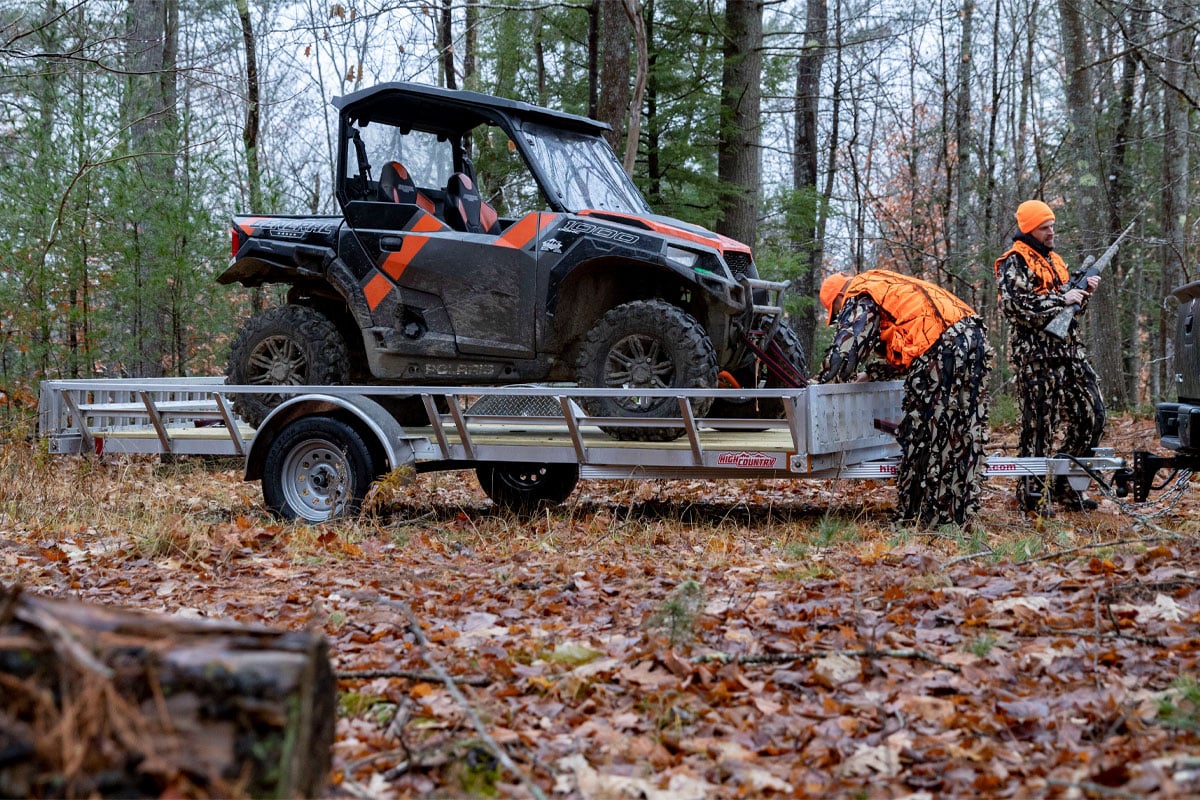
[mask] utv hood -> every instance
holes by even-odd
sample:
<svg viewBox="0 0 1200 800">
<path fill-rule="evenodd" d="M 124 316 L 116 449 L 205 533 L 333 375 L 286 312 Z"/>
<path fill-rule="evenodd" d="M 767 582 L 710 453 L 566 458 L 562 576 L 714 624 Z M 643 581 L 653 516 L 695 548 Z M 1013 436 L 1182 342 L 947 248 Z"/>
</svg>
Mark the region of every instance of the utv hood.
<svg viewBox="0 0 1200 800">
<path fill-rule="evenodd" d="M 604 219 L 647 230 L 651 230 L 663 235 L 688 241 L 716 249 L 722 253 L 733 252 L 751 253 L 750 247 L 729 237 L 719 234 L 697 225 L 673 218 L 659 215 L 631 215 L 601 210 L 588 209 L 578 212 L 580 216 L 587 216 Z"/>
</svg>

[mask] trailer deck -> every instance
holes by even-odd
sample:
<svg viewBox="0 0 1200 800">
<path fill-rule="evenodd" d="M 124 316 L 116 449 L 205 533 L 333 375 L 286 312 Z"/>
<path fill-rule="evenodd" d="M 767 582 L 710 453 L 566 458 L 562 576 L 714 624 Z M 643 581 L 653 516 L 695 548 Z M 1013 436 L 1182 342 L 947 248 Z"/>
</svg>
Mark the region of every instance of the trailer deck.
<svg viewBox="0 0 1200 800">
<path fill-rule="evenodd" d="M 901 419 L 902 382 L 815 385 L 799 389 L 737 390 L 738 397 L 783 400 L 783 419 L 697 418 L 690 412 L 695 399 L 728 390 L 613 390 L 551 385 L 494 387 L 271 386 L 229 386 L 220 378 L 49 380 L 42 384 L 38 428 L 51 453 L 214 455 L 246 457 L 246 479 L 269 478 L 268 449 L 290 423 L 323 415 L 351 421 L 358 432 L 380 447 L 376 475 L 407 464 L 419 471 L 489 467 L 493 465 L 553 465 L 573 469 L 584 479 L 634 478 L 657 479 L 800 478 L 890 479 L 896 474 L 900 451 L 888 427 Z M 671 396 L 678 400 L 679 416 L 652 420 L 588 416 L 579 401 L 588 395 Z M 1083 489 L 1091 479 L 1079 465 L 1060 459 L 992 456 L 987 460 L 987 477 L 1066 475 Z M 257 431 L 244 423 L 232 411 L 231 395 L 240 392 L 263 393 L 265 388 L 286 398 Z M 376 402 L 388 396 L 421 396 L 428 424 L 402 427 Z M 664 428 L 677 425 L 682 435 L 673 441 L 625 441 L 609 434 L 619 429 Z M 1120 469 L 1124 462 L 1102 452 L 1087 465 L 1094 470 Z M 296 480 L 303 496 L 315 477 L 306 473 Z"/>
</svg>

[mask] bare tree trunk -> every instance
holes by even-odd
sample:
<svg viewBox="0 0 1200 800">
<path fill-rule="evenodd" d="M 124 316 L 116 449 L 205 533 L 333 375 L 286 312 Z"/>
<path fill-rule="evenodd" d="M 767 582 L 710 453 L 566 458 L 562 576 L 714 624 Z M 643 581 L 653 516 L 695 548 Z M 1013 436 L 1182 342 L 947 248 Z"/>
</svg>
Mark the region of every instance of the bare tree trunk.
<svg viewBox="0 0 1200 800">
<path fill-rule="evenodd" d="M 53 159 L 53 136 L 61 115 L 59 104 L 60 82 L 57 68 L 41 69 L 37 74 L 33 100 L 37 110 L 38 120 L 30 143 L 36 172 L 40 175 L 54 175 Z M 24 281 L 25 289 L 22 300 L 32 308 L 45 308 L 54 306 L 52 298 L 54 281 L 50 253 L 51 242 L 45 240 L 31 275 Z M 50 346 L 53 339 L 52 316 L 42 313 L 29 331 L 37 373 L 46 374 L 50 364 Z M 42 19 L 35 34 L 37 44 L 47 52 L 61 51 L 60 30 L 51 23 L 63 11 L 56 0 L 51 0 L 45 6 Z M 58 222 L 47 204 L 40 204 L 32 211 L 38 232 L 51 230 Z"/>
<path fill-rule="evenodd" d="M 1121 59 L 1122 69 L 1121 79 L 1115 90 L 1117 119 L 1109 154 L 1109 230 L 1123 230 L 1122 219 L 1129 216 L 1134 206 L 1127 163 L 1128 144 L 1134 135 L 1134 115 L 1138 76 L 1138 54 L 1130 48 Z M 1129 299 L 1124 306 L 1120 324 L 1122 368 L 1125 377 L 1126 395 L 1134 405 L 1140 401 L 1141 345 L 1139 333 L 1142 302 L 1140 273 L 1141 258 L 1132 260 L 1136 280 L 1130 281 L 1128 273 L 1131 268 L 1122 263 L 1113 264 L 1113 278 L 1124 290 L 1120 294 Z M 1143 3 L 1136 3 L 1129 8 L 1129 24 L 1132 31 L 1143 30 L 1148 10 Z M 1134 41 L 1141 41 L 1140 37 L 1134 34 Z"/>
<path fill-rule="evenodd" d="M 246 112 L 242 135 L 246 160 L 250 210 L 256 213 L 264 212 L 261 175 L 258 151 L 258 143 L 260 131 L 260 88 L 255 38 L 247 0 L 237 0 L 237 7 L 241 23 L 246 62 Z M 251 292 L 251 304 L 255 311 L 262 311 L 266 306 L 264 293 L 261 287 L 255 287 Z"/>
<path fill-rule="evenodd" d="M 718 232 L 754 247 L 757 230 L 757 205 L 759 185 L 759 146 L 762 59 L 761 51 L 763 0 L 728 0 L 726 5 L 724 62 L 722 80 L 722 121 L 718 151 L 718 178 L 722 185 L 721 214 L 716 227 Z"/>
<path fill-rule="evenodd" d="M 1102 163 L 1097 138 L 1097 122 L 1094 110 L 1092 81 L 1088 66 L 1097 59 L 1087 48 L 1092 40 L 1085 29 L 1085 10 L 1077 0 L 1059 0 L 1061 32 L 1067 74 L 1066 99 L 1069 122 L 1068 149 L 1075 157 L 1071 175 L 1078 190 L 1074 204 L 1078 225 L 1074 264 L 1078 265 L 1086 251 L 1100 252 L 1115 235 L 1108 228 L 1108 208 L 1104 193 L 1106 171 Z M 1121 367 L 1120 349 L 1111 340 L 1110 322 L 1119 318 L 1119 284 L 1110 277 L 1100 285 L 1090 304 L 1090 357 L 1099 377 L 1101 389 L 1110 407 L 1120 409 L 1129 407 Z M 1105 320 L 1109 324 L 1095 324 Z"/>
<path fill-rule="evenodd" d="M 599 119 L 599 87 L 600 83 L 599 64 L 600 13 L 602 5 L 601 0 L 592 0 L 588 8 L 588 115 L 594 119 Z"/>
<path fill-rule="evenodd" d="M 632 29 L 637 60 L 634 81 L 633 95 L 629 103 L 625 145 L 624 168 L 627 174 L 632 175 L 639 143 L 641 124 L 641 109 L 644 96 L 648 70 L 648 46 L 646 28 L 639 0 L 624 0 L 624 8 Z"/>
<path fill-rule="evenodd" d="M 1033 70 L 1035 43 L 1038 32 L 1034 25 L 1028 25 L 1025 30 L 1024 44 L 1021 62 L 1020 91 L 1018 102 L 1018 118 L 1016 130 L 1016 157 L 1012 173 L 1017 176 L 1016 197 L 1011 199 L 1018 201 L 1039 195 L 1034 189 L 1041 189 L 1042 171 L 1037 171 L 1037 183 L 1032 187 L 1019 183 L 1028 170 L 1025 155 L 1028 151 L 1029 118 L 1031 105 L 1033 101 Z M 1029 12 L 1029 19 L 1036 19 L 1039 12 L 1039 0 L 1033 0 Z M 1009 204 L 1015 208 L 1015 202 Z"/>
<path fill-rule="evenodd" d="M 546 78 L 546 68 L 545 49 L 543 33 L 543 17 L 541 7 L 534 9 L 532 18 L 533 32 L 533 43 L 535 58 L 535 80 L 539 105 L 546 105 L 548 98 Z"/>
<path fill-rule="evenodd" d="M 825 184 L 820 196 L 822 201 L 817 210 L 816 238 L 821 252 L 814 254 L 813 261 L 818 278 L 823 263 L 825 236 L 829 214 L 829 202 L 833 196 L 836 175 L 839 167 L 838 150 L 841 144 L 840 133 L 842 102 L 841 94 L 844 84 L 844 62 L 842 50 L 843 35 L 842 0 L 835 0 L 834 23 L 834 39 L 833 50 L 835 54 L 830 117 L 830 132 L 826 149 Z"/>
<path fill-rule="evenodd" d="M 647 143 L 646 150 L 648 187 L 647 194 L 651 207 L 658 207 L 661 193 L 661 176 L 662 170 L 660 156 L 661 132 L 662 126 L 658 116 L 658 82 L 656 66 L 659 46 L 655 45 L 648 57 L 647 69 L 648 73 L 645 105 L 646 111 Z M 654 41 L 654 21 L 655 11 L 654 0 L 647 0 L 644 14 L 648 52 Z"/>
<path fill-rule="evenodd" d="M 176 69 L 178 0 L 131 0 L 126 37 L 130 77 L 126 101 L 130 122 L 131 150 L 145 154 L 136 160 L 144 186 L 160 188 L 163 194 L 150 201 L 152 205 L 166 202 L 164 197 L 174 182 L 176 169 L 171 149 L 174 145 L 172 134 L 176 127 Z M 153 274 L 159 254 L 170 251 L 160 245 L 169 232 L 153 229 L 153 212 L 142 208 L 143 216 L 133 222 L 132 231 L 138 252 L 133 266 L 135 291 L 129 324 L 135 348 L 135 362 L 129 366 L 136 377 L 163 376 L 163 356 L 169 352 L 170 311 L 155 290 Z"/>
<path fill-rule="evenodd" d="M 1163 205 L 1161 214 L 1164 242 L 1160 249 L 1161 283 L 1159 289 L 1163 298 L 1184 282 L 1188 260 L 1184 224 L 1188 211 L 1188 105 L 1186 92 L 1185 55 L 1185 39 L 1189 34 L 1181 29 L 1170 33 L 1167 43 L 1167 57 L 1162 65 L 1163 97 Z M 1166 395 L 1175 384 L 1168 378 L 1174 374 L 1173 331 L 1172 320 L 1160 313 L 1158 336 L 1160 353 L 1166 358 L 1160 362 L 1160 393 Z M 1163 14 L 1169 19 L 1181 19 L 1190 4 L 1181 0 L 1169 0 Z"/>
<path fill-rule="evenodd" d="M 804 311 L 792 322 L 806 354 L 814 354 L 817 322 L 817 305 L 812 299 L 817 295 L 824 250 L 817 223 L 823 198 L 818 198 L 818 132 L 817 123 L 820 104 L 820 82 L 827 41 L 828 13 L 826 0 L 808 0 L 803 46 L 797 62 L 795 101 L 793 176 L 794 199 L 788 226 L 792 249 L 797 255 L 796 273 L 790 277 L 794 292 L 808 303 Z"/>
<path fill-rule="evenodd" d="M 452 89 L 457 89 L 456 72 L 454 62 L 453 29 L 452 24 L 452 0 L 442 0 L 442 6 L 439 27 L 439 36 L 445 87 Z"/>
<path fill-rule="evenodd" d="M 599 5 L 598 47 L 597 56 L 599 72 L 598 77 L 598 97 L 595 118 L 609 124 L 613 129 L 605 134 L 614 151 L 621 152 L 627 116 L 630 111 L 630 52 L 632 29 L 623 3 L 609 2 Z"/>
<path fill-rule="evenodd" d="M 464 34 L 463 75 L 464 88 L 477 91 L 481 89 L 477 76 L 477 48 L 479 19 L 478 0 L 467 0 L 465 5 L 464 20 L 465 29 Z"/>
<path fill-rule="evenodd" d="M 979 241 L 990 253 L 994 249 L 990 246 L 998 237 L 997 208 L 1002 207 L 995 195 L 997 190 L 996 147 L 1001 112 L 1002 82 L 1000 63 L 1002 42 L 1001 29 L 1001 9 L 997 3 L 992 20 L 990 77 L 991 81 L 987 139 L 981 150 L 982 171 L 985 178 L 982 196 L 982 224 Z M 1006 337 L 1001 325 L 1002 318 L 998 309 L 995 278 L 993 270 L 985 270 L 982 282 L 985 297 L 975 306 L 988 327 L 992 342 L 997 354 L 996 367 L 989 375 L 989 391 L 994 392 L 999 388 L 1007 362 L 1006 351 Z M 994 252 L 999 253 L 1002 249 L 996 248 Z"/>
<path fill-rule="evenodd" d="M 971 0 L 964 0 L 960 9 L 962 25 L 955 88 L 956 97 L 954 117 L 955 158 L 953 162 L 955 173 L 954 193 L 953 234 L 947 244 L 947 259 L 952 282 L 950 288 L 955 294 L 978 307 L 979 301 L 974 295 L 974 283 L 971 272 L 973 260 L 968 244 L 971 240 L 970 226 L 972 206 L 972 178 L 976 171 L 971 168 L 970 159 L 974 144 L 972 140 L 971 95 L 971 69 L 974 43 L 973 38 L 973 24 L 975 5 Z"/>
</svg>

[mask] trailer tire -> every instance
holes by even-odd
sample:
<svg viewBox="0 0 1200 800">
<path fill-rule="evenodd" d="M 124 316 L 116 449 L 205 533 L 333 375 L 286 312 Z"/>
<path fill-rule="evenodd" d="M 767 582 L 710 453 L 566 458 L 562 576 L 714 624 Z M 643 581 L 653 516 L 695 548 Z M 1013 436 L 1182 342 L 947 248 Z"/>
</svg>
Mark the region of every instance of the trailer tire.
<svg viewBox="0 0 1200 800">
<path fill-rule="evenodd" d="M 716 385 L 717 363 L 713 344 L 698 321 L 684 310 L 662 300 L 629 302 L 609 310 L 586 336 L 576 363 L 577 383 L 585 387 L 670 389 L 712 388 Z M 585 409 L 593 416 L 656 418 L 679 416 L 678 402 L 672 397 L 590 397 L 582 399 Z M 683 435 L 684 429 L 676 427 L 650 428 L 602 427 L 606 434 L 618 440 L 647 441 L 670 441 Z M 712 402 L 710 398 L 699 398 L 692 404 L 695 417 L 705 416 Z"/>
<path fill-rule="evenodd" d="M 528 514 L 546 506 L 553 506 L 562 503 L 573 491 L 579 480 L 579 469 L 577 464 L 526 464 L 502 462 L 482 464 L 476 468 L 476 475 L 484 493 L 498 505 L 519 514 Z"/>
<path fill-rule="evenodd" d="M 300 417 L 282 428 L 271 443 L 265 456 L 262 481 L 264 501 L 272 512 L 286 519 L 321 522 L 331 517 L 357 514 L 371 484 L 377 476 L 376 460 L 365 440 L 353 426 L 333 417 Z"/>
<path fill-rule="evenodd" d="M 226 370 L 227 383 L 253 385 L 328 385 L 347 384 L 350 379 L 350 355 L 345 339 L 331 320 L 320 312 L 307 306 L 289 304 L 268 309 L 250 318 L 241 328 L 231 348 Z M 279 394 L 234 394 L 231 398 L 235 412 L 250 425 L 258 427 L 273 408 L 286 397 Z"/>
<path fill-rule="evenodd" d="M 781 419 L 785 417 L 784 401 L 773 398 L 739 398 L 735 396 L 736 390 L 730 390 L 731 398 L 717 398 L 708 412 L 708 417 L 739 419 Z M 771 389 L 789 388 L 787 381 L 754 359 L 750 364 L 732 373 L 743 388 L 757 388 L 759 381 L 759 372 L 763 369 L 762 388 Z M 783 354 L 800 372 L 802 376 L 807 375 L 807 359 L 799 337 L 789 325 L 783 324 L 776 334 L 778 344 Z M 718 430 L 724 429 L 717 425 Z"/>
</svg>

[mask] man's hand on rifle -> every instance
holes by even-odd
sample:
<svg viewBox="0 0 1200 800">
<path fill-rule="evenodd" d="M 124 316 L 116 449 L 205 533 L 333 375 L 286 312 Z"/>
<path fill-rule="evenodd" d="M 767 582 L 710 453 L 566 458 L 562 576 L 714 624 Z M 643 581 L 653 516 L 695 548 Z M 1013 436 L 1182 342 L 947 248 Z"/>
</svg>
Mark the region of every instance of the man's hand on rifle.
<svg viewBox="0 0 1200 800">
<path fill-rule="evenodd" d="M 1095 291 L 1101 280 L 1101 275 L 1092 275 L 1087 277 L 1087 290 L 1079 289 L 1072 289 L 1063 294 L 1065 305 L 1081 305 L 1088 295 Z"/>
</svg>

